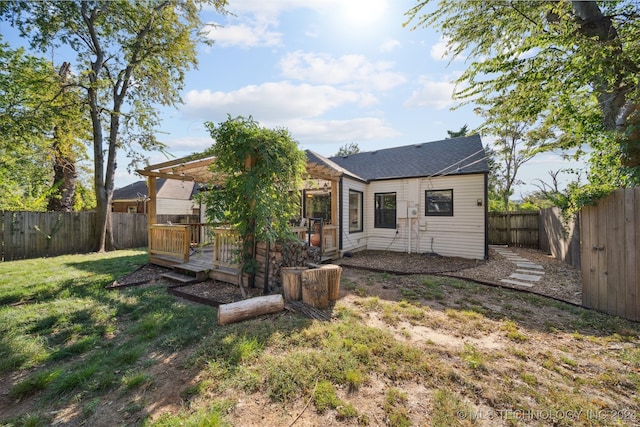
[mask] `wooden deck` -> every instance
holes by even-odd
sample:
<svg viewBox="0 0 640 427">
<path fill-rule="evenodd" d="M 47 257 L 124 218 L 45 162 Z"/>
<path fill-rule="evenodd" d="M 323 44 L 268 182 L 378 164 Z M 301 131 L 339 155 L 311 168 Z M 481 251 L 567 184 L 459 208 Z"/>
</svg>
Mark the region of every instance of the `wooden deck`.
<svg viewBox="0 0 640 427">
<path fill-rule="evenodd" d="M 199 231 L 194 233 L 193 227 L 202 227 L 202 224 L 179 225 L 159 224 L 150 227 L 149 263 L 171 268 L 175 271 L 164 276 L 183 283 L 206 280 L 208 278 L 238 285 L 240 277 L 236 260 L 239 244 L 239 237 L 233 229 L 227 227 L 211 228 L 214 243 L 210 244 L 194 246 L 193 235 L 200 235 Z M 328 262 L 338 257 L 338 251 L 336 245 L 337 226 L 326 226 L 323 236 L 323 245 L 320 263 Z M 294 230 L 301 238 L 306 237 L 306 229 Z M 249 278 L 245 274 L 243 282 L 249 284 Z M 264 278 L 256 277 L 257 281 L 264 282 Z"/>
<path fill-rule="evenodd" d="M 210 245 L 200 248 L 192 249 L 189 255 L 189 260 L 185 263 L 180 263 L 176 258 L 164 257 L 160 259 L 156 256 L 151 262 L 162 265 L 173 268 L 174 272 L 168 273 L 163 276 L 183 284 L 210 279 L 221 281 L 237 285 L 239 280 L 238 270 L 229 266 L 214 266 L 214 247 Z M 249 281 L 245 275 L 245 284 Z"/>
</svg>

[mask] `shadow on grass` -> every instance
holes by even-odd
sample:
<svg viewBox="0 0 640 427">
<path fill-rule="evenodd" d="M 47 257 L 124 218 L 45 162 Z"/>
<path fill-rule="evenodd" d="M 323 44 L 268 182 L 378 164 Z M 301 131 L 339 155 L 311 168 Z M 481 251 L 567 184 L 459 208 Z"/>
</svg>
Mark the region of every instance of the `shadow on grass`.
<svg viewBox="0 0 640 427">
<path fill-rule="evenodd" d="M 106 291 L 103 287 L 136 267 L 145 256 L 136 255 L 105 259 L 64 263 L 67 269 L 80 270 L 88 274 L 42 285 L 28 298 L 38 302 L 5 307 L 3 317 L 12 320 L 0 336 L 0 373 L 14 373 L 28 369 L 30 373 L 11 386 L 9 395 L 0 396 L 0 409 L 24 402 L 24 410 L 15 419 L 38 410 L 49 413 L 43 408 L 75 406 L 79 408 L 66 422 L 78 424 L 88 421 L 96 409 L 96 402 L 116 399 L 123 394 L 125 399 L 137 392 L 136 387 L 130 387 L 127 379 L 140 375 L 183 352 L 197 353 L 183 365 L 180 381 L 175 382 L 175 387 L 187 387 L 209 364 L 211 350 L 216 349 L 214 359 L 228 367 L 237 366 L 251 354 L 258 355 L 273 335 L 286 335 L 297 329 L 306 327 L 311 321 L 295 316 L 273 316 L 221 327 L 216 324 L 217 312 L 213 307 L 190 303 L 167 294 L 165 286 L 148 286 Z M 141 420 L 148 416 L 143 405 L 134 405 L 128 415 Z M 176 397 L 170 396 L 157 396 L 158 404 Z M 181 403 L 172 401 L 167 404 L 177 405 Z"/>
</svg>

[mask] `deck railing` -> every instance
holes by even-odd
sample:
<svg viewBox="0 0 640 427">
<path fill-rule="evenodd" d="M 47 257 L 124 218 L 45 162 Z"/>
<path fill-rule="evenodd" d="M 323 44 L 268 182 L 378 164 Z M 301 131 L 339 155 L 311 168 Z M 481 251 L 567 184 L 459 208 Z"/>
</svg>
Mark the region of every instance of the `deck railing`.
<svg viewBox="0 0 640 427">
<path fill-rule="evenodd" d="M 207 245 L 213 241 L 213 267 L 218 268 L 238 269 L 239 264 L 238 260 L 241 247 L 240 237 L 234 229 L 229 227 L 214 227 L 208 224 L 154 224 L 149 227 L 149 253 L 151 262 L 163 265 L 169 265 L 188 262 L 192 248 L 199 245 Z M 337 258 L 338 251 L 337 246 L 338 227 L 334 225 L 324 225 L 322 231 L 322 257 Z M 307 227 L 294 227 L 291 231 L 304 241 L 309 241 Z"/>
<path fill-rule="evenodd" d="M 186 224 L 182 225 L 157 224 L 149 225 L 149 255 L 152 259 L 157 257 L 174 259 L 178 262 L 186 263 L 189 259 L 191 239 L 190 225 Z"/>
<path fill-rule="evenodd" d="M 232 228 L 226 227 L 220 227 L 213 228 L 214 238 L 213 264 L 214 268 L 224 268 L 237 269 L 239 266 L 239 257 L 241 245 L 240 237 L 236 231 Z"/>
</svg>

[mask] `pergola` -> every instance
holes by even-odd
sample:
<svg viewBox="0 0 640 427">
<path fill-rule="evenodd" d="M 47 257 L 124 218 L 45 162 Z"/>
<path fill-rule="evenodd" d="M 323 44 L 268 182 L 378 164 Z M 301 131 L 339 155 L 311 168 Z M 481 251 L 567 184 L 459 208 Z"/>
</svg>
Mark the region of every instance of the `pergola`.
<svg viewBox="0 0 640 427">
<path fill-rule="evenodd" d="M 156 182 L 158 178 L 170 179 L 210 184 L 223 183 L 224 176 L 215 174 L 210 167 L 215 161 L 215 157 L 204 153 L 200 153 L 162 163 L 150 165 L 136 172 L 147 178 L 149 201 L 147 207 L 149 230 L 149 244 L 150 262 L 157 261 L 158 264 L 170 266 L 176 262 L 166 261 L 167 255 L 171 259 L 171 252 L 178 252 L 177 260 L 184 262 L 189 259 L 187 243 L 181 241 L 170 248 L 157 249 L 162 245 L 167 246 L 166 240 L 172 240 L 166 234 L 156 235 L 152 230 L 161 226 L 157 224 L 157 187 Z M 331 198 L 331 218 L 337 223 L 327 226 L 326 231 L 331 243 L 326 246 L 331 248 L 337 258 L 338 207 L 339 184 L 343 171 L 314 153 L 308 152 L 308 161 L 306 167 L 307 179 L 318 179 L 330 182 Z M 152 253 L 156 250 L 165 257 L 154 257 Z M 162 230 L 167 231 L 168 227 L 164 226 Z"/>
</svg>

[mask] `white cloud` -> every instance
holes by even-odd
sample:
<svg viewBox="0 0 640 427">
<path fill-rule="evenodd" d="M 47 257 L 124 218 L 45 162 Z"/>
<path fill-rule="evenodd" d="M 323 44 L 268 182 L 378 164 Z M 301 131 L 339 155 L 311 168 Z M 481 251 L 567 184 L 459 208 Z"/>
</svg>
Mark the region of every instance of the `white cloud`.
<svg viewBox="0 0 640 427">
<path fill-rule="evenodd" d="M 346 55 L 336 58 L 328 54 L 297 51 L 286 54 L 280 61 L 283 76 L 287 78 L 305 81 L 320 84 L 343 85 L 347 88 L 371 90 L 389 90 L 406 82 L 406 78 L 400 73 L 393 71 L 394 63 L 385 61 L 371 62 L 363 55 Z"/>
<path fill-rule="evenodd" d="M 211 137 L 184 137 L 172 138 L 166 141 L 167 146 L 171 147 L 170 152 L 186 152 L 190 153 L 195 152 L 201 152 L 212 145 L 213 141 Z"/>
<path fill-rule="evenodd" d="M 259 85 L 250 85 L 234 91 L 226 92 L 205 90 L 201 91 L 192 90 L 186 94 L 184 112 L 188 118 L 200 118 L 208 120 L 224 119 L 228 113 L 233 117 L 240 115 L 245 116 L 251 115 L 258 121 L 316 117 L 321 115 L 332 109 L 348 104 L 355 104 L 359 106 L 369 106 L 376 103 L 377 99 L 371 95 L 340 89 L 325 85 L 314 86 L 306 84 L 295 85 L 288 82 L 269 82 Z"/>
<path fill-rule="evenodd" d="M 380 139 L 397 137 L 401 134 L 379 118 L 366 118 L 360 118 L 341 120 L 316 120 L 294 119 L 285 122 L 285 125 L 295 138 L 307 143 L 319 142 L 322 143 L 339 142 L 358 141 Z"/>
<path fill-rule="evenodd" d="M 236 46 L 244 48 L 264 46 L 276 46 L 281 44 L 282 40 L 282 33 L 271 31 L 268 23 L 264 23 L 260 24 L 254 23 L 250 25 L 246 23 L 242 23 L 237 25 L 216 26 L 209 29 L 206 33 L 206 37 L 214 41 L 217 46 L 225 47 Z"/>
<path fill-rule="evenodd" d="M 433 107 L 437 109 L 444 109 L 453 105 L 455 101 L 452 99 L 455 88 L 454 84 L 448 81 L 436 81 L 430 80 L 425 77 L 420 77 L 420 89 L 414 90 L 410 97 L 404 102 L 404 106 L 408 108 L 416 108 Z"/>
<path fill-rule="evenodd" d="M 448 60 L 457 61 L 461 61 L 465 59 L 465 57 L 460 55 L 461 56 L 451 57 L 450 52 L 451 48 L 455 48 L 457 44 L 453 44 L 450 48 L 449 45 L 451 44 L 449 40 L 443 37 L 441 37 L 437 43 L 431 46 L 430 53 L 431 58 L 437 61 L 443 61 Z"/>
<path fill-rule="evenodd" d="M 401 42 L 395 39 L 389 39 L 382 43 L 380 47 L 380 51 L 384 53 L 393 51 L 394 50 L 402 46 Z"/>
</svg>

